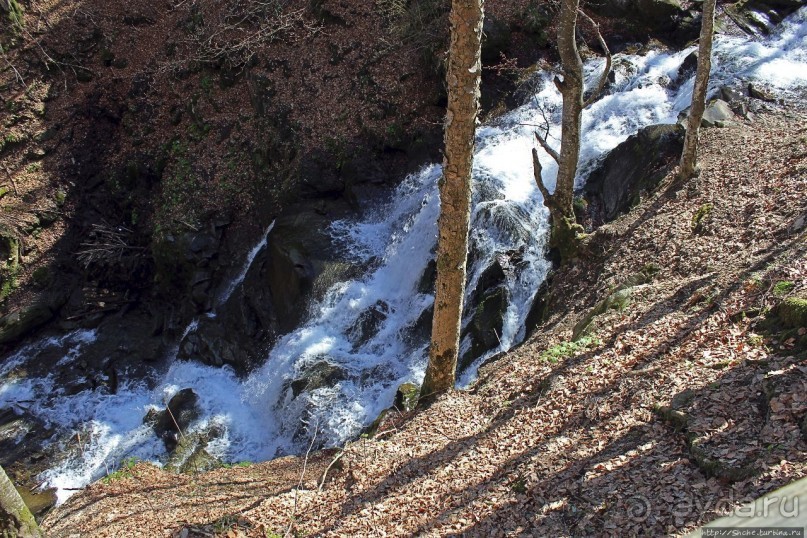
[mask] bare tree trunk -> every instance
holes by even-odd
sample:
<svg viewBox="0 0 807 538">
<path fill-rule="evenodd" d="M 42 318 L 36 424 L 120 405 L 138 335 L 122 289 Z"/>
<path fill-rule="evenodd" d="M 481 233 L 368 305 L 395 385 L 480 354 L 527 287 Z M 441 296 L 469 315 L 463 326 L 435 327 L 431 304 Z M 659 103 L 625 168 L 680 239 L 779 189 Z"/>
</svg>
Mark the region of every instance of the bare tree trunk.
<svg viewBox="0 0 807 538">
<path fill-rule="evenodd" d="M 705 0 L 703 5 L 702 24 L 700 37 L 697 68 L 690 110 L 688 119 L 684 145 L 680 162 L 679 179 L 686 180 L 696 176 L 699 172 L 697 164 L 697 154 L 699 135 L 699 130 L 705 108 L 705 102 L 711 67 L 711 54 L 714 31 L 714 21 L 716 0 Z"/>
<path fill-rule="evenodd" d="M 554 195 L 556 204 L 564 218 L 573 217 L 572 208 L 574 185 L 579 160 L 581 121 L 582 116 L 584 83 L 583 76 L 583 64 L 576 45 L 576 29 L 579 0 L 562 0 L 558 30 L 558 47 L 563 73 L 563 82 L 556 81 L 563 98 L 561 146 L 556 185 Z"/>
<path fill-rule="evenodd" d="M 42 536 L 34 517 L 26 505 L 2 467 L 0 467 L 0 533 L 4 536 L 24 538 L 38 538 Z"/>
<path fill-rule="evenodd" d="M 466 274 L 466 264 L 471 203 L 471 175 L 475 129 L 479 105 L 479 90 L 481 74 L 481 44 L 484 0 L 453 0 L 450 17 L 451 39 L 447 76 L 448 94 L 448 107 L 445 126 L 445 154 L 442 177 L 439 184 L 441 209 L 438 226 L 437 275 L 432 335 L 428 365 L 421 393 L 423 402 L 428 402 L 436 395 L 453 388 L 460 341 L 460 332 Z"/>
<path fill-rule="evenodd" d="M 605 85 L 611 65 L 611 56 L 595 22 L 579 10 L 579 0 L 561 0 L 558 22 L 557 44 L 561 62 L 563 80 L 555 79 L 555 83 L 562 95 L 563 100 L 561 144 L 560 152 L 555 152 L 537 132 L 535 136 L 540 144 L 558 164 L 558 170 L 555 191 L 550 195 L 541 178 L 542 167 L 538 158 L 537 150 L 533 149 L 533 161 L 535 180 L 550 212 L 551 228 L 550 247 L 558 250 L 564 262 L 575 257 L 583 235 L 583 228 L 576 222 L 573 207 L 574 184 L 579 162 L 582 110 L 595 100 Z M 587 101 L 583 102 L 584 88 L 583 63 L 576 45 L 576 29 L 578 12 L 593 26 L 606 56 L 606 63 L 604 71 L 597 86 Z"/>
</svg>

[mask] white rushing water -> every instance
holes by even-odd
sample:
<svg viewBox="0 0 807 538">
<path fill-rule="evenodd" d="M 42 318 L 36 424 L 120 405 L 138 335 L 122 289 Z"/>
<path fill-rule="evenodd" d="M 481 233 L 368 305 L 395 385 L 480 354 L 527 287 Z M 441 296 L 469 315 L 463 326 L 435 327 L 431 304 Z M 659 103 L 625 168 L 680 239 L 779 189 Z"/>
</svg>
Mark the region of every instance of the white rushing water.
<svg viewBox="0 0 807 538">
<path fill-rule="evenodd" d="M 166 372 L 155 372 L 151 383 L 122 383 L 115 395 L 90 390 L 66 396 L 51 377 L 35 378 L 15 377 L 14 372 L 46 349 L 63 349 L 65 363 L 76 360 L 95 337 L 94 331 L 81 331 L 23 346 L 0 367 L 0 408 L 27 409 L 57 431 L 82 447 L 41 476 L 48 486 L 58 487 L 61 501 L 77 488 L 117 467 L 123 458 L 132 456 L 159 462 L 165 459 L 165 448 L 141 419 L 150 408 L 161 408 L 179 390 L 191 386 L 200 397 L 203 415 L 190 429 L 201 430 L 214 422 L 224 426 L 225 435 L 208 446 L 208 450 L 229 461 L 268 459 L 278 454 L 298 452 L 316 431 L 318 443 L 335 446 L 354 436 L 392 402 L 397 386 L 406 381 L 421 382 L 426 360 L 425 342 L 412 338 L 412 328 L 434 299 L 417 289 L 435 246 L 440 167 L 434 164 L 403 180 L 388 204 L 361 220 L 333 223 L 331 233 L 348 258 L 361 262 L 373 261 L 365 277 L 333 286 L 320 303 L 311 306 L 309 321 L 277 342 L 263 366 L 241 380 L 230 369 L 172 360 Z M 543 258 L 548 216 L 533 180 L 531 158 L 533 124 L 542 124 L 543 112 L 551 120 L 549 142 L 557 146 L 561 99 L 547 75 L 540 79 L 533 99 L 494 123 L 479 128 L 474 167 L 474 204 L 471 235 L 473 260 L 470 266 L 468 291 L 474 290 L 483 270 L 498 258 L 504 263 L 509 300 L 499 348 L 491 350 L 462 373 L 460 385 L 471 383 L 482 360 L 523 340 L 525 319 L 534 293 L 547 274 L 548 264 Z M 692 49 L 676 52 L 652 51 L 644 55 L 616 55 L 616 81 L 607 94 L 584 112 L 580 182 L 606 153 L 646 124 L 674 122 L 691 98 L 692 80 L 677 81 L 679 66 Z M 753 81 L 788 98 L 804 98 L 807 87 L 807 8 L 803 8 L 765 41 L 734 37 L 717 38 L 711 89 Z M 289 383 L 325 360 L 338 375 L 339 383 L 294 396 Z M 221 295 L 226 300 L 243 278 L 252 260 L 271 238 L 271 227 L 249 255 L 239 276 Z M 363 317 L 374 307 L 383 312 L 370 335 L 360 335 Z M 541 151 L 545 180 L 552 185 L 557 165 Z M 598 77 L 603 61 L 586 64 L 590 84 Z M 519 250 L 519 259 L 508 261 L 503 255 Z"/>
</svg>

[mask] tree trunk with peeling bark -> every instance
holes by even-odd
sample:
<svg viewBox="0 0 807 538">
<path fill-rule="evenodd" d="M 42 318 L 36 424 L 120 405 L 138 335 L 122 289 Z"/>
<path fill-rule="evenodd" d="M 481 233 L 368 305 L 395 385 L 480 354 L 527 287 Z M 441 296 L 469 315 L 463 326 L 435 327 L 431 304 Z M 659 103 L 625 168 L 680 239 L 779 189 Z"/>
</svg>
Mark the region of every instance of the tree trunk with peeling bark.
<svg viewBox="0 0 807 538">
<path fill-rule="evenodd" d="M 461 321 L 466 275 L 466 265 L 471 204 L 471 175 L 475 130 L 479 104 L 479 91 L 481 75 L 481 46 L 484 0 L 453 0 L 450 17 L 451 37 L 447 75 L 448 107 L 445 125 L 445 153 L 442 177 L 439 184 L 441 207 L 438 225 L 437 274 L 432 335 L 428 365 L 421 392 L 421 400 L 426 403 L 439 394 L 453 388 L 459 349 Z"/>
<path fill-rule="evenodd" d="M 595 22 L 579 9 L 579 0 L 561 0 L 558 21 L 557 45 L 561 61 L 563 80 L 556 78 L 555 83 L 562 95 L 561 147 L 559 152 L 554 151 L 536 131 L 535 136 L 540 144 L 558 164 L 557 178 L 554 193 L 550 195 L 544 184 L 541 176 L 542 170 L 537 151 L 533 148 L 533 161 L 535 180 L 549 210 L 551 223 L 550 248 L 557 249 L 563 262 L 575 258 L 585 230 L 576 222 L 573 206 L 574 184 L 579 162 L 582 110 L 595 100 L 606 84 L 611 65 L 611 54 Z M 584 79 L 583 64 L 576 43 L 576 30 L 578 13 L 595 29 L 600 44 L 606 55 L 605 67 L 598 84 L 588 99 L 584 102 Z"/>
<path fill-rule="evenodd" d="M 705 109 L 705 102 L 711 68 L 711 54 L 714 31 L 714 23 L 716 0 L 705 0 L 703 6 L 702 23 L 699 46 L 697 68 L 691 104 L 682 154 L 680 162 L 679 175 L 679 180 L 686 180 L 698 175 L 697 154 L 699 135 L 699 130 Z"/>
<path fill-rule="evenodd" d="M 1 466 L 0 468 L 0 535 L 4 536 L 24 538 L 38 538 L 42 536 L 34 517 L 19 494 L 14 485 Z"/>
</svg>

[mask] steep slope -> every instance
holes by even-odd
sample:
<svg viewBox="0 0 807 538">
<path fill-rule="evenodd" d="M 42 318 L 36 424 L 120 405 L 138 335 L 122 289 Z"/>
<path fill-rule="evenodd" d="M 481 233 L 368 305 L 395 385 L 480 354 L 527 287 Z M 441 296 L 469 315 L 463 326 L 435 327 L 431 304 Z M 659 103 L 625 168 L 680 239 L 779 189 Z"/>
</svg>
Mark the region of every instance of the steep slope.
<svg viewBox="0 0 807 538">
<path fill-rule="evenodd" d="M 755 121 L 704 132 L 701 177 L 684 185 L 674 183 L 674 172 L 626 215 L 595 231 L 587 259 L 556 274 L 550 292 L 551 316 L 523 346 L 483 368 L 471 390 L 450 393 L 426 410 L 415 414 L 399 413 L 382 423 L 374 439 L 363 438 L 346 446 L 320 490 L 315 478 L 302 480 L 294 473 L 277 494 L 259 487 L 276 462 L 176 479 L 149 467 L 135 467 L 134 478 L 94 484 L 51 513 L 43 524 L 54 537 L 82 533 L 94 536 L 189 536 L 228 531 L 256 537 L 265 532 L 342 536 L 399 535 L 581 535 L 680 534 L 716 517 L 746 500 L 807 474 L 805 451 L 805 362 L 807 346 L 804 321 L 786 315 L 781 303 L 796 303 L 807 294 L 807 252 L 805 245 L 807 167 L 805 111 L 794 106 L 758 115 Z M 599 312 L 584 332 L 580 323 L 594 309 Z M 226 488 L 206 495 L 211 484 Z M 573 332 L 586 334 L 572 343 Z M 604 299 L 610 308 L 596 308 Z"/>
</svg>

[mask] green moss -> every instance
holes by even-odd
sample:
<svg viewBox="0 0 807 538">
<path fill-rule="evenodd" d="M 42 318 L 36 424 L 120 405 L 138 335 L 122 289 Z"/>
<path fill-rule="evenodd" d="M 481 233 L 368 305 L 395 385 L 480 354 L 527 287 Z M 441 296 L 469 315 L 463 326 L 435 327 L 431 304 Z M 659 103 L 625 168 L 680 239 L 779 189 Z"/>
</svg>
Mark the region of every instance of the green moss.
<svg viewBox="0 0 807 538">
<path fill-rule="evenodd" d="M 46 267 L 40 267 L 33 271 L 32 276 L 34 283 L 38 286 L 42 287 L 46 287 L 52 280 L 52 276 L 50 270 Z"/>
<path fill-rule="evenodd" d="M 784 296 L 795 288 L 795 283 L 790 281 L 778 281 L 773 287 L 773 294 L 779 297 Z"/>
<path fill-rule="evenodd" d="M 705 231 L 705 227 L 709 220 L 714 207 L 710 202 L 701 206 L 693 215 L 691 222 L 692 232 L 699 235 Z"/>
<path fill-rule="evenodd" d="M 574 217 L 566 217 L 558 219 L 553 219 L 550 246 L 558 251 L 560 255 L 562 264 L 566 264 L 577 257 L 582 243 L 586 236 L 584 232 L 584 228 L 575 221 Z"/>
<path fill-rule="evenodd" d="M 419 387 L 412 383 L 405 383 L 400 385 L 396 393 L 395 402 L 395 407 L 403 411 L 410 411 L 416 407 L 419 395 Z"/>
<path fill-rule="evenodd" d="M 778 314 L 781 321 L 785 327 L 796 328 L 807 327 L 807 299 L 796 297 L 791 297 L 783 301 L 778 308 Z"/>
<path fill-rule="evenodd" d="M 11 27 L 15 30 L 21 30 L 24 26 L 24 11 L 18 0 L 8 0 L 7 5 L 9 22 L 11 23 Z"/>
<path fill-rule="evenodd" d="M 580 351 L 600 345 L 600 340 L 592 336 L 585 336 L 575 341 L 563 342 L 544 351 L 540 356 L 541 361 L 549 362 L 555 364 L 561 360 L 575 355 Z"/>
<path fill-rule="evenodd" d="M 107 483 L 126 478 L 130 478 L 134 476 L 133 469 L 139 461 L 134 457 L 123 460 L 119 469 L 109 474 L 101 480 L 105 483 Z"/>
</svg>

